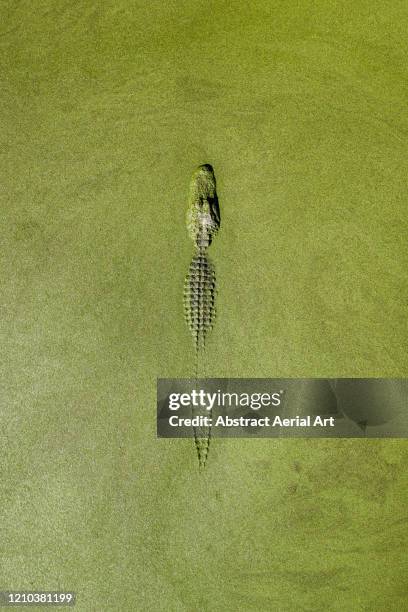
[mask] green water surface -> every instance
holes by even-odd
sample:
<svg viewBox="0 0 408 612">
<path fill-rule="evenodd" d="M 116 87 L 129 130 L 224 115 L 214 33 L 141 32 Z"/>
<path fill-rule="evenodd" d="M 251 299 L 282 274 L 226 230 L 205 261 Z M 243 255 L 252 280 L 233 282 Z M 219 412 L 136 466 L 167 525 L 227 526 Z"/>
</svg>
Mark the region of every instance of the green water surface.
<svg viewBox="0 0 408 612">
<path fill-rule="evenodd" d="M 223 226 L 210 249 L 218 278 L 218 320 L 208 343 L 206 374 L 220 377 L 407 376 L 407 149 L 408 5 L 406 1 L 274 0 L 147 0 L 2 0 L 0 10 L 1 382 L 0 589 L 65 589 L 77 591 L 77 612 L 398 611 L 407 610 L 407 446 L 404 440 L 215 440 L 203 475 L 191 440 L 156 440 L 156 377 L 191 377 L 193 354 L 191 340 L 183 319 L 182 286 L 192 252 L 184 221 L 191 173 L 198 163 L 212 163 L 217 177 Z"/>
</svg>

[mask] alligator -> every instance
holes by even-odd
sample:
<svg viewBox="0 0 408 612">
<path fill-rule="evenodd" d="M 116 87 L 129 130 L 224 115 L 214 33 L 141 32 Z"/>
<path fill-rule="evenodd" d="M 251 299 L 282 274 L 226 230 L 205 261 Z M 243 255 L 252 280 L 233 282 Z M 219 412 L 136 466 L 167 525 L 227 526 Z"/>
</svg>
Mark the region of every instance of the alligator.
<svg viewBox="0 0 408 612">
<path fill-rule="evenodd" d="M 216 311 L 215 306 L 216 279 L 214 266 L 208 256 L 208 249 L 220 226 L 220 213 L 216 187 L 216 180 L 212 166 L 207 163 L 198 167 L 193 174 L 190 187 L 190 194 L 186 220 L 188 232 L 194 246 L 194 252 L 184 284 L 184 308 L 185 318 L 193 339 L 195 351 L 195 359 L 194 374 L 196 382 L 203 374 L 200 367 L 204 356 L 206 337 L 214 324 Z M 193 428 L 194 438 L 200 470 L 205 467 L 210 445 L 211 427 L 204 428 Z"/>
</svg>

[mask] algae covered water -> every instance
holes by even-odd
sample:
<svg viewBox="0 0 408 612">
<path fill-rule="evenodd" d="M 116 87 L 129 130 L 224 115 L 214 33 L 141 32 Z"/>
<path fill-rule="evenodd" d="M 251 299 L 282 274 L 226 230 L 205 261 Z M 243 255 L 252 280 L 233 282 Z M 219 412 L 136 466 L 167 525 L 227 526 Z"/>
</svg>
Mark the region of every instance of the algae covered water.
<svg viewBox="0 0 408 612">
<path fill-rule="evenodd" d="M 3 589 L 68 589 L 77 593 L 76 610 L 226 611 L 231 610 L 402 610 L 406 604 L 406 574 L 402 561 L 406 546 L 407 450 L 404 440 L 215 440 L 204 471 L 199 475 L 193 440 L 156 440 L 156 377 L 193 377 L 194 348 L 183 318 L 183 282 L 192 254 L 185 224 L 190 176 L 203 163 L 214 166 L 223 224 L 210 250 L 217 267 L 217 320 L 206 347 L 205 374 L 214 377 L 403 377 L 407 375 L 406 341 L 407 47 L 408 6 L 402 2 L 316 0 L 235 2 L 194 0 L 173 2 L 5 0 L 1 3 L 1 273 L 2 406 L 1 581 Z"/>
</svg>

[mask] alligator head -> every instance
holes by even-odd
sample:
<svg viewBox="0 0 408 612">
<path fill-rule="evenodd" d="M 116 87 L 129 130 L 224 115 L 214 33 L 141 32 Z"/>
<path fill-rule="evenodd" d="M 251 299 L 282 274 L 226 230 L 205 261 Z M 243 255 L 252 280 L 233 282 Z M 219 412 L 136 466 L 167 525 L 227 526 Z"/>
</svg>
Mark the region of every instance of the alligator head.
<svg viewBox="0 0 408 612">
<path fill-rule="evenodd" d="M 198 249 L 205 249 L 210 245 L 213 237 L 218 230 L 220 223 L 220 214 L 216 189 L 216 182 L 214 172 L 212 166 L 207 163 L 198 167 L 193 174 L 190 187 L 190 194 L 189 205 L 187 213 L 187 227 L 191 238 Z"/>
</svg>

